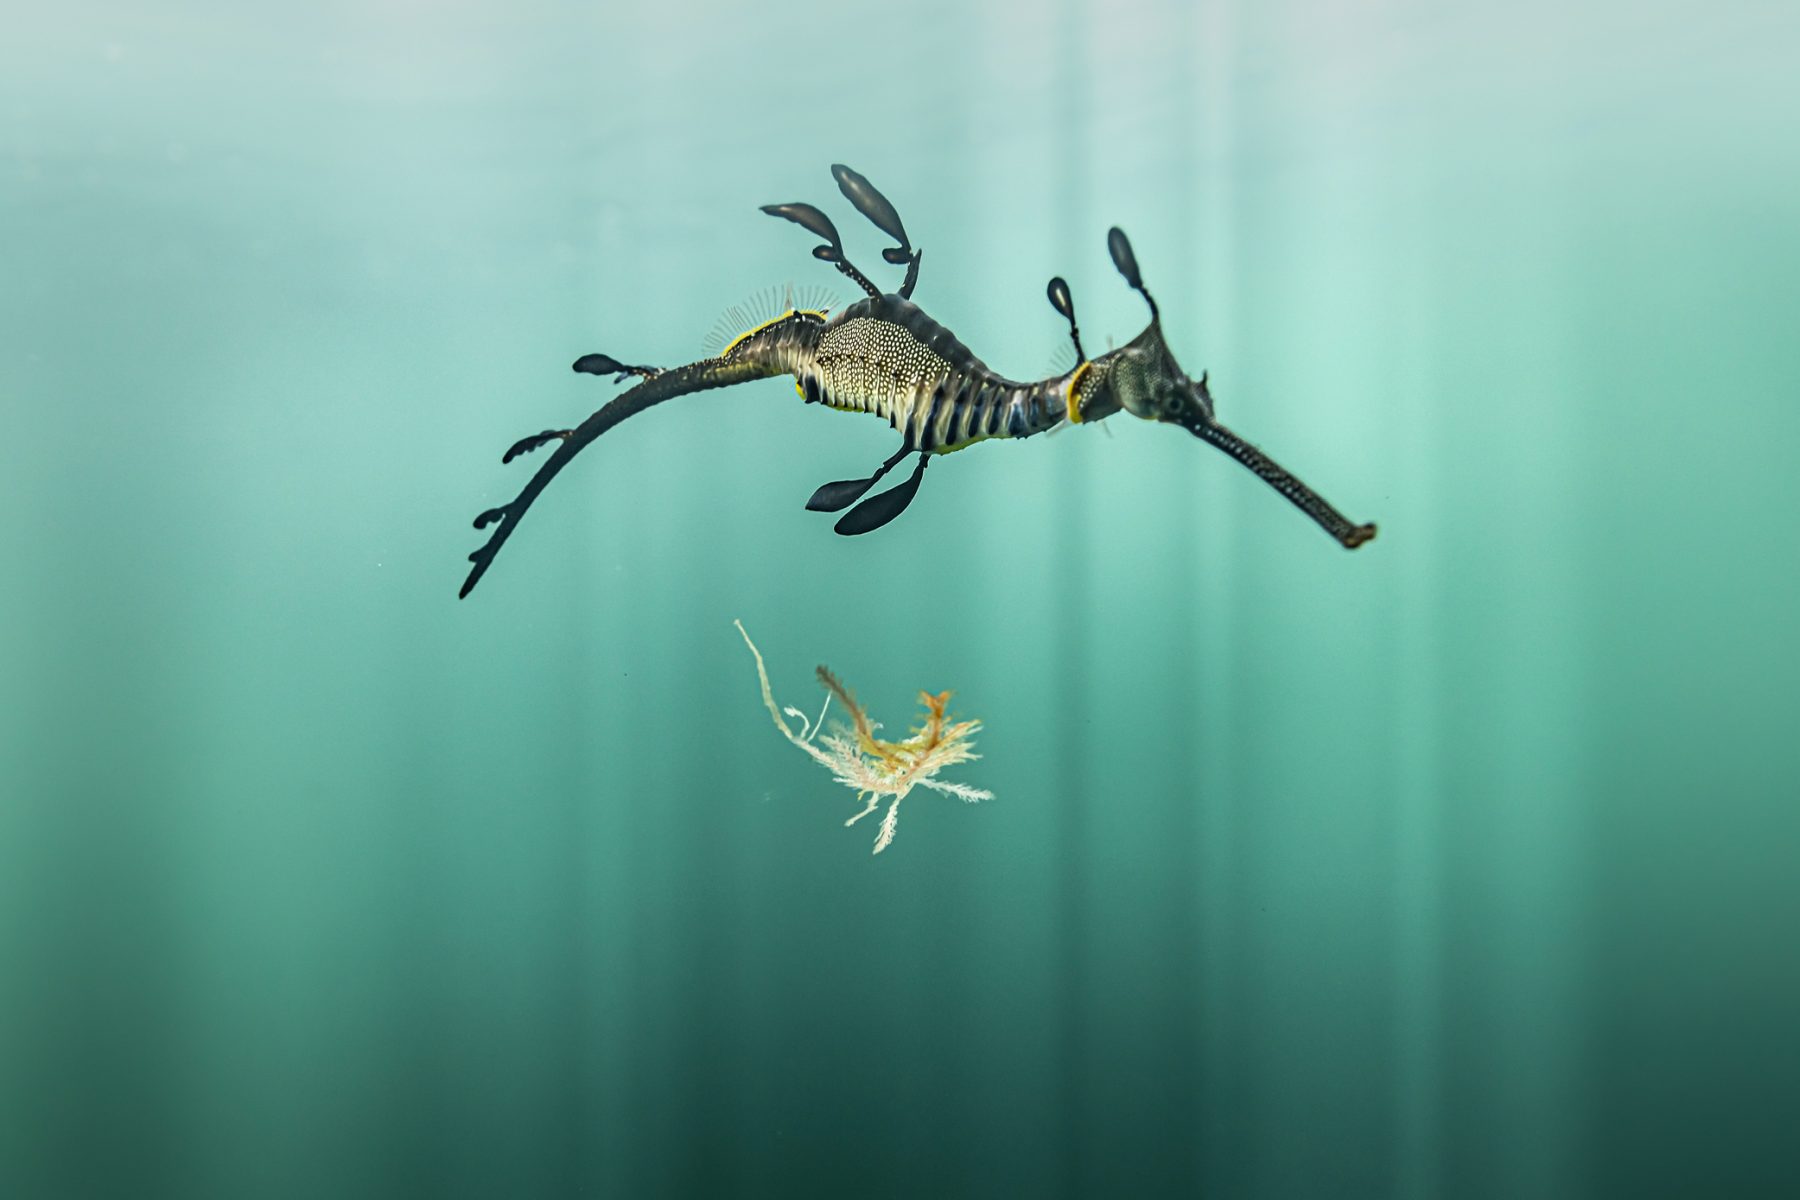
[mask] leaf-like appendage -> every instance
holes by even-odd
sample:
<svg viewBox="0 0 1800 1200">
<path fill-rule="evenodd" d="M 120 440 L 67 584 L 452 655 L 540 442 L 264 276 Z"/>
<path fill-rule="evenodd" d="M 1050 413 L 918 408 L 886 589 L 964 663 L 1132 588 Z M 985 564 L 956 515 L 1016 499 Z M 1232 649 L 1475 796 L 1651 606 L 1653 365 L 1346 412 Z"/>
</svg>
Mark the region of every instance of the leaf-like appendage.
<svg viewBox="0 0 1800 1200">
<path fill-rule="evenodd" d="M 779 217 L 796 223 L 836 246 L 842 243 L 833 223 L 821 210 L 809 204 L 801 203 L 786 204 L 761 206 L 761 211 L 769 215 Z"/>
<path fill-rule="evenodd" d="M 1115 226 L 1110 229 L 1108 235 L 1108 248 L 1116 268 L 1132 288 L 1142 290 L 1143 286 L 1137 262 L 1128 238 L 1120 228 Z"/>
<path fill-rule="evenodd" d="M 629 372 L 630 368 L 608 355 L 601 353 L 590 353 L 582 356 L 572 364 L 572 369 L 577 372 L 599 375 L 616 375 Z"/>
<path fill-rule="evenodd" d="M 503 464 L 509 463 L 516 457 L 534 450 L 549 442 L 568 438 L 571 431 L 565 430 L 547 430 L 538 434 L 527 436 L 514 443 L 503 456 Z"/>
<path fill-rule="evenodd" d="M 845 197 L 869 220 L 900 243 L 896 252 L 898 257 L 883 256 L 891 263 L 905 263 L 910 255 L 910 245 L 896 209 L 864 176 L 842 164 L 833 164 L 831 171 Z"/>
</svg>

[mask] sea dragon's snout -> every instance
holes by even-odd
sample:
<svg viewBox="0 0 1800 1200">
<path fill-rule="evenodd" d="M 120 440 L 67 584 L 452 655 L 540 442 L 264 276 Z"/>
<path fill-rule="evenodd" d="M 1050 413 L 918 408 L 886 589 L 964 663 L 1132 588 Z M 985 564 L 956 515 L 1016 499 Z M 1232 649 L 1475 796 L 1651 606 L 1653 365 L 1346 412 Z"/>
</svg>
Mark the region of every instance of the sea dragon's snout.
<svg viewBox="0 0 1800 1200">
<path fill-rule="evenodd" d="M 1202 417 L 1181 422 L 1191 433 L 1222 451 L 1249 469 L 1310 517 L 1345 548 L 1353 550 L 1376 538 L 1377 526 L 1373 523 L 1353 523 L 1331 504 L 1258 448 L 1215 420 Z"/>
</svg>

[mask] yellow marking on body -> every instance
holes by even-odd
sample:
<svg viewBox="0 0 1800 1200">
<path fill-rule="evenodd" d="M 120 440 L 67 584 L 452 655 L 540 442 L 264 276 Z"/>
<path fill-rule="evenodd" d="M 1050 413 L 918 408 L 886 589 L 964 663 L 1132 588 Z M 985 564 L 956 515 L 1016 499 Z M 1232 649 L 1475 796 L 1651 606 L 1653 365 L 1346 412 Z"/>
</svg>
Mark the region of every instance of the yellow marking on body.
<svg viewBox="0 0 1800 1200">
<path fill-rule="evenodd" d="M 926 453 L 934 455 L 945 455 L 959 451 L 989 439 L 996 435 L 981 433 L 972 436 L 965 440 L 956 443 L 935 447 Z"/>
<path fill-rule="evenodd" d="M 1084 361 L 1077 366 L 1071 377 L 1068 387 L 1068 399 L 1067 406 L 1068 418 L 1071 424 L 1081 424 L 1079 386 L 1092 365 L 1090 361 Z"/>
<path fill-rule="evenodd" d="M 728 357 L 745 340 L 765 330 L 792 315 L 794 310 L 790 309 L 779 316 L 772 318 L 737 336 L 720 353 L 719 358 Z"/>
</svg>

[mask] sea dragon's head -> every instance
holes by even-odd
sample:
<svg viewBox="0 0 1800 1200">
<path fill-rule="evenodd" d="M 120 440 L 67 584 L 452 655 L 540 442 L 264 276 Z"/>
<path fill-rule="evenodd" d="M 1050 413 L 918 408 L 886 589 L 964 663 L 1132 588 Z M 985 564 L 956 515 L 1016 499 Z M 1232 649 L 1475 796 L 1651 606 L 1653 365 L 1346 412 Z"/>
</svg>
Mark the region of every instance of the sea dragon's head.
<svg viewBox="0 0 1800 1200">
<path fill-rule="evenodd" d="M 1354 549 L 1376 536 L 1374 524 L 1355 524 L 1282 467 L 1218 422 L 1206 373 L 1192 380 L 1181 368 L 1165 340 L 1156 303 L 1144 286 L 1132 248 L 1122 229 L 1110 229 L 1107 242 L 1114 264 L 1130 286 L 1142 295 L 1151 308 L 1151 323 L 1127 345 L 1076 367 L 1068 385 L 1068 414 L 1073 424 L 1096 420 L 1123 410 L 1138 418 L 1182 427 L 1245 465 L 1317 522 L 1347 549 Z M 1051 303 L 1075 326 L 1067 286 L 1059 277 L 1050 283 Z"/>
</svg>

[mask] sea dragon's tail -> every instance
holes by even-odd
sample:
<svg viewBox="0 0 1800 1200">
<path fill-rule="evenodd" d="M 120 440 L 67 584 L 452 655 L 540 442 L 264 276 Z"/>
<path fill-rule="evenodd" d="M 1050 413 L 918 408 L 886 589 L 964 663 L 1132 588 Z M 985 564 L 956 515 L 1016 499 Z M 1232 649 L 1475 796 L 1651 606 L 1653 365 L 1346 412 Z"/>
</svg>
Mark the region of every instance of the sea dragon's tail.
<svg viewBox="0 0 1800 1200">
<path fill-rule="evenodd" d="M 498 525 L 487 542 L 468 556 L 473 565 L 458 594 L 464 598 L 473 590 L 538 494 L 587 445 L 625 419 L 666 400 L 689 393 L 718 388 L 783 373 L 781 367 L 751 355 L 707 359 L 660 372 L 645 368 L 626 368 L 604 355 L 588 355 L 574 364 L 574 370 L 597 374 L 627 373 L 645 376 L 644 381 L 613 399 L 572 430 L 549 431 L 520 440 L 507 452 L 504 461 L 558 439 L 561 443 L 512 502 L 480 513 L 473 524 L 478 531 L 497 521 Z"/>
</svg>

